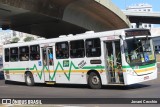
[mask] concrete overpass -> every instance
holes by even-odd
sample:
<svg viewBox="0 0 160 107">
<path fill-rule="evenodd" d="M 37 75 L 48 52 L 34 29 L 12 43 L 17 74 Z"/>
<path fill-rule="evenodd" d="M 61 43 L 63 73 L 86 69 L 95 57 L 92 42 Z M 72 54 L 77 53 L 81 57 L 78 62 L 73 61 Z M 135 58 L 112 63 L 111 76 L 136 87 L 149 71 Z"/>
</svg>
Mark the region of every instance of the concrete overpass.
<svg viewBox="0 0 160 107">
<path fill-rule="evenodd" d="M 130 25 L 130 23 L 128 19 L 123 12 L 114 5 L 111 1 L 112 0 L 0 0 L 0 26 L 4 29 L 6 29 L 10 28 L 10 29 L 23 32 L 37 35 L 49 38 L 58 36 L 64 34 L 71 34 L 69 33 L 75 34 L 84 32 L 90 30 L 94 30 L 95 32 L 102 31 L 117 29 L 126 28 Z"/>
<path fill-rule="evenodd" d="M 124 13 L 129 19 L 131 23 L 138 23 L 136 24 L 144 23 L 159 24 L 160 24 L 160 12 L 146 12 L 132 11 L 123 11 Z"/>
</svg>

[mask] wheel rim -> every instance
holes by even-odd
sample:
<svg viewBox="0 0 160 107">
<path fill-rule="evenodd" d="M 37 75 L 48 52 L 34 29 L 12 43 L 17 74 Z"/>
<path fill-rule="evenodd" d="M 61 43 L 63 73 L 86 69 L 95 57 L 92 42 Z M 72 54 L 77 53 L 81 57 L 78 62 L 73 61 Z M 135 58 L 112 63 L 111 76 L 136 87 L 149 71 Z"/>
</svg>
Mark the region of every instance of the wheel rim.
<svg viewBox="0 0 160 107">
<path fill-rule="evenodd" d="M 31 77 L 29 76 L 27 76 L 27 83 L 30 84 L 31 84 Z"/>
<path fill-rule="evenodd" d="M 93 76 L 92 81 L 93 84 L 95 85 L 99 84 L 99 80 L 100 81 L 98 77 L 97 76 Z"/>
</svg>

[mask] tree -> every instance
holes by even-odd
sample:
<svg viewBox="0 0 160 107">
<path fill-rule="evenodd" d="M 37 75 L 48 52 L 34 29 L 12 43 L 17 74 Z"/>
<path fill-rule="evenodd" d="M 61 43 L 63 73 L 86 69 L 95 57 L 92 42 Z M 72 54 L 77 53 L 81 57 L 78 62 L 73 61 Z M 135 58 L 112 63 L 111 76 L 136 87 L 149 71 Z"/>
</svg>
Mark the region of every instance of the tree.
<svg viewBox="0 0 160 107">
<path fill-rule="evenodd" d="M 11 42 L 13 43 L 17 43 L 20 39 L 18 37 L 14 37 L 16 38 L 13 38 Z"/>
<path fill-rule="evenodd" d="M 34 37 L 28 37 L 24 38 L 24 40 L 25 42 L 34 40 Z"/>
</svg>

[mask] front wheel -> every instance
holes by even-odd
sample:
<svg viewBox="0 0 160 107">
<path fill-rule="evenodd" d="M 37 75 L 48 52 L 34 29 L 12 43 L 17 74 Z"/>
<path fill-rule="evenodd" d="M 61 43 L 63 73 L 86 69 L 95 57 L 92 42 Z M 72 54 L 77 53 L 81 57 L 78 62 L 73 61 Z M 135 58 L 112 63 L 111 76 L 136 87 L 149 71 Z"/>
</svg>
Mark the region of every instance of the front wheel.
<svg viewBox="0 0 160 107">
<path fill-rule="evenodd" d="M 89 74 L 88 81 L 88 86 L 89 84 L 90 88 L 95 89 L 100 89 L 102 86 L 101 79 L 100 78 L 96 73 L 92 72 Z"/>
<path fill-rule="evenodd" d="M 28 86 L 33 86 L 34 85 L 34 81 L 33 76 L 32 74 L 28 72 L 29 73 L 26 73 L 25 77 L 25 81 Z"/>
</svg>

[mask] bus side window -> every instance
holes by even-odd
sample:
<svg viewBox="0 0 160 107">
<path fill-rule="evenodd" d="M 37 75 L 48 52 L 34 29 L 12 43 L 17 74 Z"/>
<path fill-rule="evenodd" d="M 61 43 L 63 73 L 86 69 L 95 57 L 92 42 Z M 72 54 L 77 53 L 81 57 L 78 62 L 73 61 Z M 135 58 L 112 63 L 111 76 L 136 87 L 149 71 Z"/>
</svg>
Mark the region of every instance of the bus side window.
<svg viewBox="0 0 160 107">
<path fill-rule="evenodd" d="M 53 65 L 53 52 L 51 47 L 48 51 L 49 61 L 49 65 Z"/>
<path fill-rule="evenodd" d="M 20 61 L 28 61 L 29 59 L 29 47 L 27 46 L 22 46 L 24 47 L 19 47 L 19 55 Z"/>
<path fill-rule="evenodd" d="M 73 58 L 83 58 L 85 55 L 84 44 L 84 40 L 77 40 L 75 41 L 71 41 L 70 44 L 70 57 Z"/>
<path fill-rule="evenodd" d="M 5 48 L 5 62 L 9 62 L 9 48 Z"/>
<path fill-rule="evenodd" d="M 101 55 L 101 48 L 100 39 L 98 38 L 94 38 L 92 39 L 86 39 L 85 43 L 86 47 L 86 56 L 89 57 L 100 57 Z"/>
<path fill-rule="evenodd" d="M 115 41 L 115 47 L 116 51 L 115 49 L 116 55 L 116 60 L 117 64 L 121 64 L 122 63 L 121 60 L 121 52 L 120 45 L 120 41 Z"/>
<path fill-rule="evenodd" d="M 59 59 L 65 59 L 69 58 L 69 49 L 68 42 L 58 42 L 60 43 L 56 43 L 56 58 Z"/>
<path fill-rule="evenodd" d="M 15 62 L 18 61 L 18 47 L 13 47 L 15 48 L 10 48 L 10 60 L 11 62 Z"/>
<path fill-rule="evenodd" d="M 30 60 L 40 60 L 40 46 L 38 45 L 31 45 L 30 48 Z"/>
</svg>

